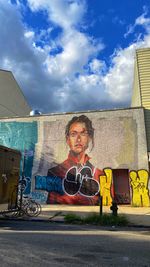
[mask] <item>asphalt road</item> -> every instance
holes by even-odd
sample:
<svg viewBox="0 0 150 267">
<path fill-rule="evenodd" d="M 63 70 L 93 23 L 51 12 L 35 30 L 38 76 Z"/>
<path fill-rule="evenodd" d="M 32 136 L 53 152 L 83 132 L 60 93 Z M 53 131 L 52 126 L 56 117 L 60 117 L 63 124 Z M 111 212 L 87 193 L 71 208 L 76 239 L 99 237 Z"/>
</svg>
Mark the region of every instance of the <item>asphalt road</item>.
<svg viewBox="0 0 150 267">
<path fill-rule="evenodd" d="M 115 267 L 150 267 L 150 229 L 139 228 L 119 228 L 90 226 L 68 225 L 61 223 L 41 222 L 8 221 L 0 220 L 0 266 L 3 267 L 26 266 L 45 267 L 49 266 L 54 267 L 75 267 L 73 266 L 82 267 L 87 266 L 102 267 L 112 266 Z"/>
</svg>

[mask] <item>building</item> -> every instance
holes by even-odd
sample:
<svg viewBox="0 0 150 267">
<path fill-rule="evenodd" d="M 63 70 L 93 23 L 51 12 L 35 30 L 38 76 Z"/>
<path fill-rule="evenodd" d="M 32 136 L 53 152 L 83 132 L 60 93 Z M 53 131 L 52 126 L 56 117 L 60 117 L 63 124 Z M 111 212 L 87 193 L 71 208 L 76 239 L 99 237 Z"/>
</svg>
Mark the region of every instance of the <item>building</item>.
<svg viewBox="0 0 150 267">
<path fill-rule="evenodd" d="M 148 163 L 147 146 L 144 119 L 144 108 L 135 108 L 101 111 L 92 111 L 80 113 L 64 114 L 55 114 L 36 116 L 29 116 L 17 118 L 5 118 L 0 120 L 0 144 L 9 147 L 14 148 L 22 152 L 24 164 L 24 172 L 27 185 L 25 193 L 27 194 L 31 192 L 34 198 L 43 203 L 85 204 L 90 205 L 96 204 L 95 195 L 99 190 L 99 182 L 100 184 L 100 192 L 103 197 L 103 203 L 110 206 L 113 196 L 118 204 L 127 204 L 141 206 L 149 206 L 148 185 Z M 68 158 L 69 149 L 73 151 L 71 138 L 75 140 L 75 134 L 70 138 L 65 134 L 68 123 L 76 116 L 86 116 L 90 121 L 95 130 L 94 137 L 94 147 L 92 150 L 91 143 L 92 137 L 86 137 L 83 132 L 79 146 L 85 145 L 86 154 L 90 157 L 85 165 L 79 165 L 72 159 Z M 100 172 L 100 177 L 96 174 Z M 65 161 L 65 165 L 61 163 Z"/>
<path fill-rule="evenodd" d="M 22 168 L 26 185 L 25 194 L 31 193 L 32 197 L 42 203 L 49 203 L 90 205 L 94 205 L 98 204 L 99 196 L 103 196 L 103 205 L 110 205 L 113 199 L 119 204 L 138 206 L 150 206 L 150 201 L 149 194 L 150 190 L 149 169 L 149 163 L 148 152 L 150 151 L 149 112 L 150 105 L 148 100 L 149 96 L 148 88 L 150 79 L 148 73 L 150 63 L 150 49 L 136 51 L 134 87 L 133 90 L 132 107 L 127 109 L 105 110 L 58 114 L 27 116 L 20 115 L 16 117 L 9 116 L 0 120 L 0 144 L 21 151 L 22 155 Z M 77 157 L 82 151 L 82 161 L 79 161 Z M 79 120 L 79 125 L 76 120 L 77 116 Z"/>
<path fill-rule="evenodd" d="M 29 114 L 31 109 L 28 104 L 22 92 L 13 75 L 11 71 L 0 70 L 0 117 L 7 117 L 20 116 L 24 116 Z"/>
<path fill-rule="evenodd" d="M 147 147 L 149 158 L 149 162 L 150 160 L 150 48 L 145 48 L 147 49 L 140 49 L 136 50 L 135 64 L 134 79 L 133 91 L 131 107 L 142 107 L 144 108 L 145 122 L 147 141 Z"/>
</svg>

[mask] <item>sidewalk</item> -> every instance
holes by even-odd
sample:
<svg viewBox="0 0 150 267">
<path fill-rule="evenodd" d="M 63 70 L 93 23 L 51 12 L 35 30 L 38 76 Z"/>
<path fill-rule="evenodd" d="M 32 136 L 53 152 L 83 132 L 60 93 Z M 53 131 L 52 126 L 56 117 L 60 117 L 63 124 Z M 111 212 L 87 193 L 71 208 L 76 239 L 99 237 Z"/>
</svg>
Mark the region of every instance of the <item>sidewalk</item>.
<svg viewBox="0 0 150 267">
<path fill-rule="evenodd" d="M 70 213 L 74 213 L 83 216 L 85 216 L 95 212 L 100 214 L 100 207 L 98 206 L 86 206 L 56 205 L 42 205 L 42 210 L 41 214 L 37 217 L 37 219 L 42 220 L 46 220 L 63 222 L 64 220 L 64 215 Z M 118 205 L 118 214 L 124 214 L 127 218 L 129 221 L 131 225 L 142 226 L 150 227 L 150 207 L 138 207 L 124 206 L 120 205 L 119 207 Z M 111 207 L 104 206 L 103 209 L 103 213 L 111 213 L 110 208 Z"/>
<path fill-rule="evenodd" d="M 42 205 L 42 210 L 41 214 L 37 217 L 27 217 L 12 218 L 10 219 L 16 220 L 37 221 L 58 222 L 64 222 L 64 215 L 68 214 L 69 213 L 73 213 L 82 216 L 87 216 L 93 213 L 101 214 L 100 213 L 100 207 L 98 206 L 85 206 L 65 205 L 58 205 L 54 204 L 56 205 Z M 121 205 L 119 206 L 118 204 L 118 214 L 120 215 L 124 215 L 127 217 L 130 226 L 145 227 L 150 229 L 150 207 L 134 207 Z M 103 209 L 103 213 L 112 213 L 110 209 L 110 207 L 104 206 Z M 6 219 L 1 214 L 0 219 Z"/>
</svg>

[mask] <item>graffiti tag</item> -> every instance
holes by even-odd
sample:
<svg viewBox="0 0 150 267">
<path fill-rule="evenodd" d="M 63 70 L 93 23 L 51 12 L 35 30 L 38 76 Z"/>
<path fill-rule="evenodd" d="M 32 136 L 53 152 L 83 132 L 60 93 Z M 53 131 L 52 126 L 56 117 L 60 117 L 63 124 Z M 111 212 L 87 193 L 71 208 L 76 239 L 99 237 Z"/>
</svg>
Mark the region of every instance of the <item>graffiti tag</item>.
<svg viewBox="0 0 150 267">
<path fill-rule="evenodd" d="M 42 190 L 44 190 L 48 192 L 57 192 L 62 195 L 64 194 L 62 186 L 62 179 L 60 177 L 52 176 L 53 177 L 49 176 L 35 176 L 35 189 Z"/>
<path fill-rule="evenodd" d="M 92 169 L 88 166 L 85 166 L 79 170 L 78 170 L 76 166 L 72 167 L 67 171 L 64 181 L 63 179 L 63 186 L 64 192 L 68 195 L 72 196 L 78 194 L 88 197 L 91 197 L 97 195 L 99 192 L 99 184 L 93 177 Z"/>
</svg>

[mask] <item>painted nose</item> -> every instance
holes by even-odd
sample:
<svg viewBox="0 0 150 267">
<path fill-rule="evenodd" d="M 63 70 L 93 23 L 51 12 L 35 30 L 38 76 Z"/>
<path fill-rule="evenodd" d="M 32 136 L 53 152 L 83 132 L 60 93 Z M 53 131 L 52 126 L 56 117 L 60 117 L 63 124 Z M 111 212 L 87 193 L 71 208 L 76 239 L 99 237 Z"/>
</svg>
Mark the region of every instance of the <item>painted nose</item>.
<svg viewBox="0 0 150 267">
<path fill-rule="evenodd" d="M 81 138 L 80 133 L 79 135 L 78 133 L 77 140 L 79 140 L 80 142 Z"/>
</svg>

